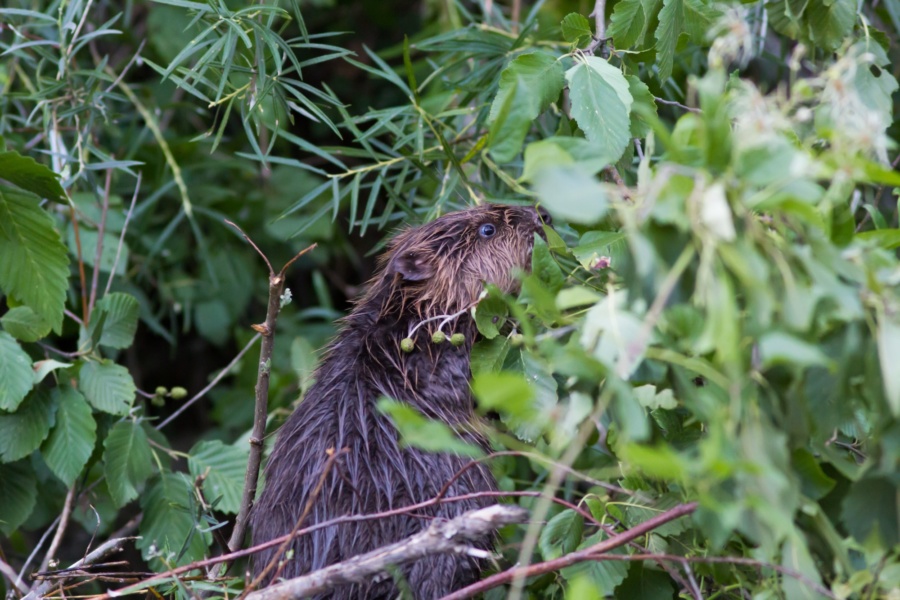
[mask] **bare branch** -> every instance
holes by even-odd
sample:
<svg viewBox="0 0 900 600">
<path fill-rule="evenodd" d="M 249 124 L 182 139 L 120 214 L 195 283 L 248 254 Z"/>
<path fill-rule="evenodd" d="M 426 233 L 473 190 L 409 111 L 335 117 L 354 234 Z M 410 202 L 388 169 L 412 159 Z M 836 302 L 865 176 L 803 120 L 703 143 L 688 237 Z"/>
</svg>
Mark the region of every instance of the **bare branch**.
<svg viewBox="0 0 900 600">
<path fill-rule="evenodd" d="M 139 172 L 133 195 L 129 209 L 126 215 L 117 248 L 116 254 L 104 292 L 104 295 L 109 293 L 117 266 L 120 259 L 121 251 L 123 247 L 125 234 L 135 206 L 137 197 L 140 189 L 142 178 L 142 172 Z"/>
<path fill-rule="evenodd" d="M 56 532 L 47 552 L 38 570 L 43 571 L 47 569 L 60 544 L 67 527 L 75 496 L 75 485 L 72 485 L 68 490 Z"/>
<path fill-rule="evenodd" d="M 20 592 L 20 594 L 26 594 L 29 592 L 29 588 L 20 578 L 11 566 L 0 558 L 0 572 L 9 582 L 12 587 Z"/>
<path fill-rule="evenodd" d="M 509 505 L 494 505 L 467 512 L 449 521 L 435 520 L 426 530 L 407 539 L 294 579 L 286 581 L 249 595 L 247 600 L 284 600 L 311 596 L 330 590 L 339 585 L 369 581 L 373 577 L 386 571 L 388 567 L 407 563 L 433 554 L 466 553 L 471 551 L 466 544 L 489 535 L 500 526 L 525 522 L 528 517 L 527 511 L 520 507 Z"/>
<path fill-rule="evenodd" d="M 440 600 L 460 600 L 471 597 L 503 584 L 559 570 L 565 567 L 591 560 L 597 560 L 598 556 L 620 547 L 673 520 L 694 512 L 698 503 L 693 502 L 678 506 L 640 524 L 625 532 L 602 541 L 582 550 L 570 553 L 556 559 L 524 567 L 516 567 L 497 574 L 445 596 Z"/>
</svg>

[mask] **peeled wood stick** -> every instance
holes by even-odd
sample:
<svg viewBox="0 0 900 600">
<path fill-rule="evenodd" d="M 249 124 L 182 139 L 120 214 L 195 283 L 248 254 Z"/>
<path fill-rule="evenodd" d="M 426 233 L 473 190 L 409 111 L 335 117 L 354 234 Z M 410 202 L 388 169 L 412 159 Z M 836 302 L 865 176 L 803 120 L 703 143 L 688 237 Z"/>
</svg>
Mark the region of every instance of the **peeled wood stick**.
<svg viewBox="0 0 900 600">
<path fill-rule="evenodd" d="M 301 598 L 323 593 L 339 585 L 365 582 L 377 575 L 385 572 L 391 566 L 403 564 L 434 554 L 463 553 L 472 551 L 465 544 L 489 535 L 499 527 L 506 525 L 526 522 L 529 513 L 523 508 L 512 505 L 494 505 L 467 512 L 450 520 L 436 520 L 424 531 L 401 541 L 333 565 L 250 594 L 247 600 L 286 600 L 290 598 Z"/>
</svg>

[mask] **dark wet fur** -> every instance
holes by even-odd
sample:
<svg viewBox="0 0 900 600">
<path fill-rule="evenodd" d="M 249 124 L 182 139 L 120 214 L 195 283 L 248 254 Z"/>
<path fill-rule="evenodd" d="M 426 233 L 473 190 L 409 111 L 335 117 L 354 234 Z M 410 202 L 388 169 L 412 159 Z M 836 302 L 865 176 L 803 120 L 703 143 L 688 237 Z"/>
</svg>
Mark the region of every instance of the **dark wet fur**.
<svg viewBox="0 0 900 600">
<path fill-rule="evenodd" d="M 489 205 L 450 214 L 397 236 L 380 262 L 380 269 L 330 347 L 307 394 L 281 430 L 265 471 L 266 484 L 251 517 L 254 545 L 291 532 L 323 471 L 329 448 L 346 448 L 328 475 L 304 527 L 341 516 L 375 513 L 411 505 L 433 498 L 470 459 L 444 453 L 436 454 L 399 446 L 397 433 L 392 423 L 375 408 L 379 398 L 388 397 L 407 402 L 426 415 L 454 426 L 465 440 L 487 449 L 487 442 L 476 433 L 470 387 L 470 349 L 476 330 L 468 312 L 444 328 L 444 332 L 465 332 L 466 344 L 457 348 L 446 342 L 437 346 L 429 341 L 438 322 L 427 323 L 415 334 L 416 350 L 410 354 L 400 351 L 400 342 L 416 323 L 431 316 L 454 313 L 475 303 L 485 280 L 511 292 L 516 286 L 515 269 L 528 269 L 534 233 L 540 231 L 540 221 L 532 208 Z M 434 517 L 448 518 L 495 502 L 491 498 L 441 504 L 409 515 L 331 526 L 300 537 L 292 543 L 293 557 L 286 562 L 280 576 L 289 579 L 397 541 L 423 530 Z M 478 580 L 482 565 L 478 559 L 458 555 L 436 555 L 398 569 L 417 600 L 431 600 Z M 394 598 L 399 593 L 392 577 L 378 581 L 342 586 L 322 598 L 335 600 Z M 448 490 L 447 497 L 497 489 L 490 471 L 481 464 L 466 471 Z M 252 564 L 257 574 L 273 559 L 277 547 L 258 553 Z M 492 223 L 498 231 L 490 240 L 477 235 L 483 223 Z M 492 548 L 490 538 L 474 545 L 485 550 Z"/>
</svg>

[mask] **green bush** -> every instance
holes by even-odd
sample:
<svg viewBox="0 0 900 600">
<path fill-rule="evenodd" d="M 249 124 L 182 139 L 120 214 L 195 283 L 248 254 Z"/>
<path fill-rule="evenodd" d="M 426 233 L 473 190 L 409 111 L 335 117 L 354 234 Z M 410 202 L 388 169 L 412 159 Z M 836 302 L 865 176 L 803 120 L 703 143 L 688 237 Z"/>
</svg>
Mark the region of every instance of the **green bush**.
<svg viewBox="0 0 900 600">
<path fill-rule="evenodd" d="M 589 20 L 585 3 L 421 3 L 421 23 L 387 23 L 371 15 L 389 11 L 371 0 L 313 9 L 304 3 L 202 3 L 179 0 L 126 4 L 18 0 L 0 11 L 0 295 L 0 582 L 14 595 L 40 584 L 14 575 L 70 564 L 106 539 L 139 533 L 130 569 L 165 572 L 223 552 L 222 529 L 241 511 L 257 376 L 269 381 L 272 432 L 307 385 L 317 354 L 343 309 L 334 299 L 354 295 L 391 230 L 478 202 L 538 202 L 554 215 L 554 230 L 534 249 L 533 268 L 515 299 L 491 290 L 475 312 L 482 338 L 472 352 L 473 391 L 481 411 L 500 414 L 491 431 L 497 455 L 488 457 L 504 493 L 532 511 L 530 525 L 501 532 L 508 560 L 487 597 L 742 598 L 892 598 L 900 589 L 898 492 L 900 456 L 900 270 L 894 123 L 900 2 L 617 0 Z M 250 322 L 263 322 L 267 267 L 223 219 L 237 223 L 277 268 L 315 242 L 290 271 L 272 357 L 258 364 Z M 408 443 L 458 449 L 458 440 L 413 411 L 384 402 Z M 153 581 L 160 594 L 233 593 L 242 578 L 212 584 L 179 578 L 191 568 Z M 69 581 L 92 593 L 120 586 L 84 574 Z M 390 31 L 387 45 L 370 49 L 366 28 Z"/>
</svg>

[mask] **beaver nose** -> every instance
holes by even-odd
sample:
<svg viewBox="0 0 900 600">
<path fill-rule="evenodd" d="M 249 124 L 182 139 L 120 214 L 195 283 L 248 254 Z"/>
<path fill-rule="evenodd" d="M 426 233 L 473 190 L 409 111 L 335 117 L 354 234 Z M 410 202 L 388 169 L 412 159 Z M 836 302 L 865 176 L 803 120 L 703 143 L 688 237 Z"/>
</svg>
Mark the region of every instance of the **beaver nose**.
<svg viewBox="0 0 900 600">
<path fill-rule="evenodd" d="M 535 222 L 536 226 L 540 227 L 542 225 L 548 225 L 548 226 L 552 224 L 552 218 L 550 214 L 542 207 L 536 207 Z"/>
</svg>

